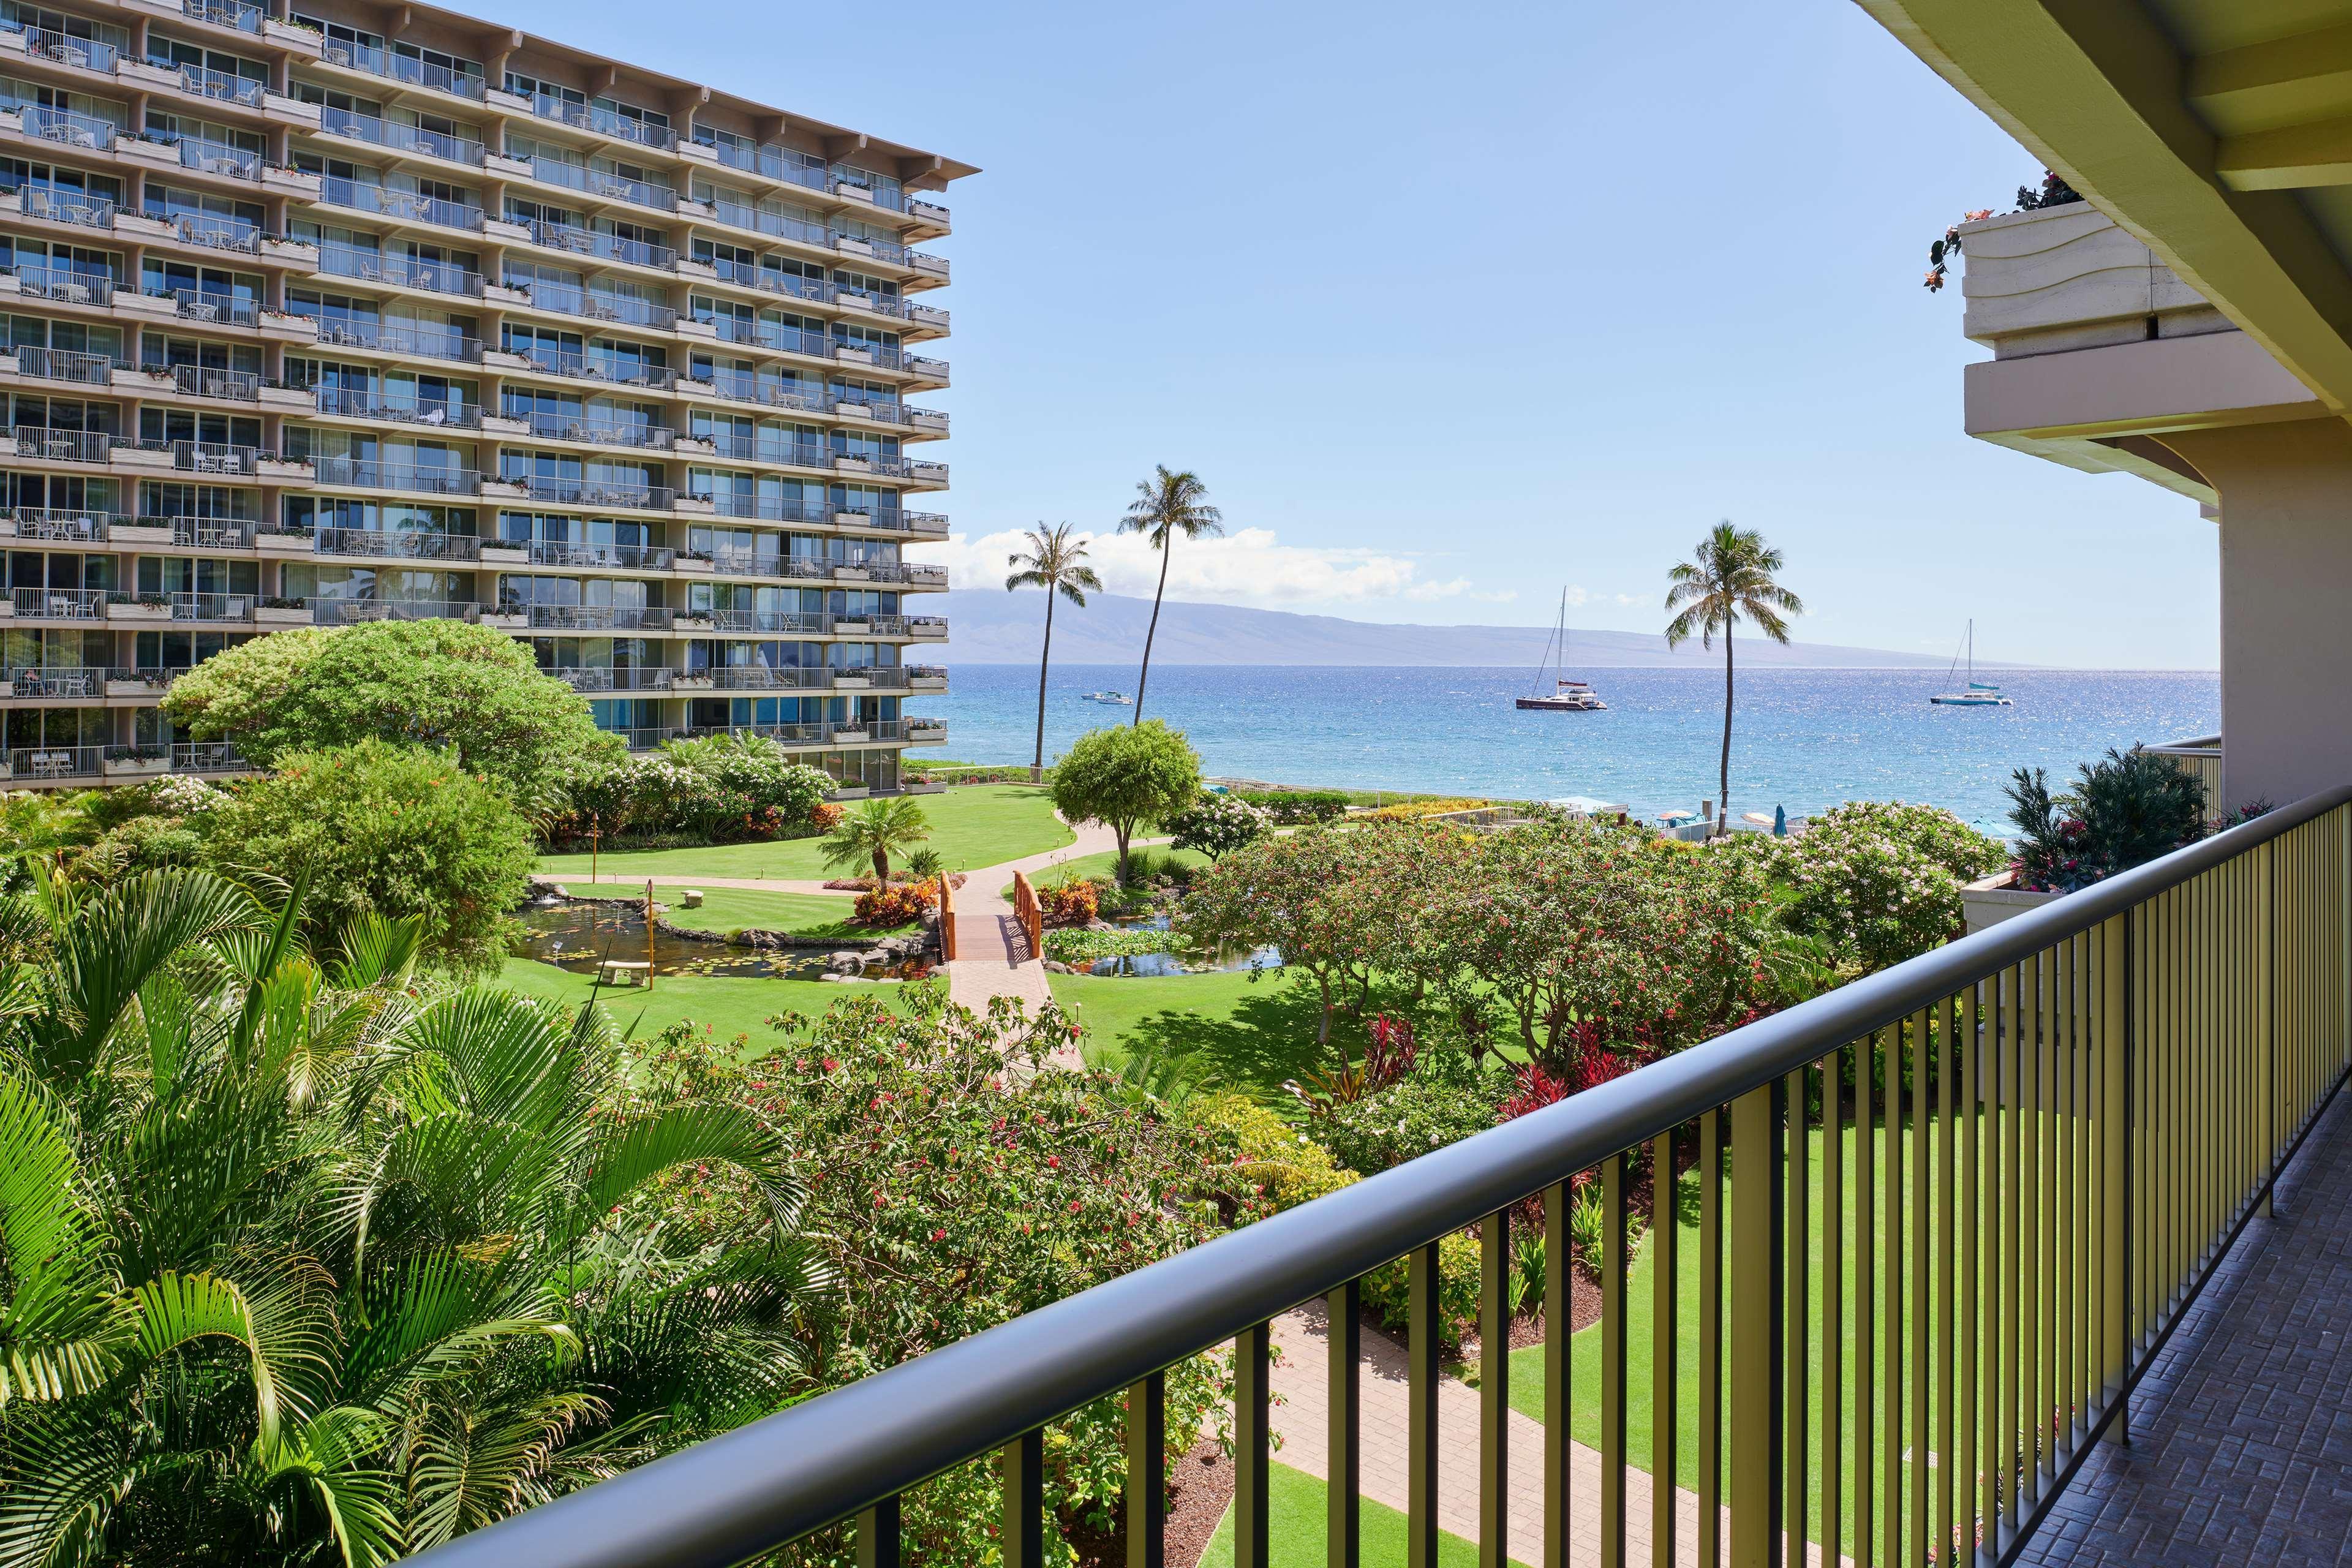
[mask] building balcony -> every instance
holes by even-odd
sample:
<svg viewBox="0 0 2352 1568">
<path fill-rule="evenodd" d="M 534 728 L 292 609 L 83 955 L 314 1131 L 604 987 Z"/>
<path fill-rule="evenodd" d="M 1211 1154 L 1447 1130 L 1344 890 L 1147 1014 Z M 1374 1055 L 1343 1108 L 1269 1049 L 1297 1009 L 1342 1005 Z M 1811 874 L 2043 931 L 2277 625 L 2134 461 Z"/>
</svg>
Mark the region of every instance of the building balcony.
<svg viewBox="0 0 2352 1568">
<path fill-rule="evenodd" d="M 945 667 L 909 665 L 902 667 L 907 678 L 908 688 L 911 692 L 927 693 L 944 693 L 949 688 L 949 672 Z"/>
<path fill-rule="evenodd" d="M 488 83 L 478 74 L 460 72 L 392 48 L 337 41 L 323 44 L 320 61 L 329 66 L 365 73 L 389 81 L 424 89 L 479 105 L 486 99 Z"/>
<path fill-rule="evenodd" d="M 656 392 L 667 392 L 677 384 L 677 373 L 673 369 L 649 363 L 633 357 L 608 353 L 591 353 L 552 349 L 535 344 L 524 348 L 498 351 L 515 361 L 523 372 Z"/>
<path fill-rule="evenodd" d="M 0 754 L 5 757 L 11 781 L 19 785 L 83 783 L 102 777 L 104 747 L 62 745 L 29 748 L 15 748 Z"/>
<path fill-rule="evenodd" d="M 97 623 L 106 619 L 107 591 L 97 587 L 81 589 L 20 587 L 10 590 L 9 603 L 12 619 L 17 623 Z"/>
<path fill-rule="evenodd" d="M 527 552 L 529 564 L 561 568 L 662 572 L 673 569 L 679 554 L 675 549 L 658 546 L 541 540 L 529 542 Z"/>
<path fill-rule="evenodd" d="M 672 689 L 674 671 L 667 667 L 611 668 L 610 667 L 546 668 L 543 673 L 564 681 L 576 691 L 602 693 L 612 692 L 667 692 Z"/>
<path fill-rule="evenodd" d="M 328 105 L 321 109 L 320 134 L 362 142 L 393 152 L 425 157 L 444 163 L 478 169 L 485 163 L 486 149 L 479 142 L 396 121 L 390 121 Z"/>
<path fill-rule="evenodd" d="M 402 357 L 415 357 L 451 363 L 478 363 L 485 351 L 480 340 L 450 331 L 405 323 L 321 317 L 317 321 L 317 343 L 321 347 L 373 350 Z"/>
<path fill-rule="evenodd" d="M 173 623 L 188 622 L 213 625 L 246 625 L 254 622 L 257 600 L 255 595 L 219 593 L 181 592 L 168 595 L 169 617 Z"/>
<path fill-rule="evenodd" d="M 582 289 L 565 284 L 534 281 L 528 284 L 507 285 L 526 292 L 530 309 L 590 321 L 632 326 L 666 333 L 677 325 L 680 312 L 667 305 L 646 300 Z"/>
<path fill-rule="evenodd" d="M 2221 816 L 2223 799 L 2221 772 L 2223 752 L 2222 736 L 2217 735 L 2194 737 L 2142 748 L 2150 753 L 2168 757 L 2179 770 L 2197 781 L 2204 792 L 2209 816 Z"/>
<path fill-rule="evenodd" d="M 667 426 L 647 423 L 614 421 L 589 414 L 581 416 L 534 412 L 524 417 L 509 414 L 506 418 L 521 420 L 535 439 L 662 452 L 671 451 L 677 443 L 677 432 Z"/>
<path fill-rule="evenodd" d="M 223 742 L 175 743 L 171 750 L 170 771 L 175 773 L 201 775 L 236 774 L 253 771 L 253 765 L 239 753 L 234 744 Z"/>
<path fill-rule="evenodd" d="M 6 513 L 5 531 L 20 541 L 76 544 L 96 544 L 107 542 L 111 527 L 123 520 L 114 514 L 79 510 L 18 507 Z"/>
<path fill-rule="evenodd" d="M 908 718 L 900 721 L 903 736 L 908 742 L 914 744 L 943 744 L 947 739 L 947 725 L 944 720 L 934 718 Z"/>
<path fill-rule="evenodd" d="M 670 247 L 631 239 L 589 228 L 533 219 L 524 225 L 531 244 L 569 256 L 670 272 L 675 271 L 678 254 Z"/>
<path fill-rule="evenodd" d="M 678 205 L 678 192 L 669 186 L 623 175 L 586 165 L 540 156 L 530 160 L 530 177 L 535 181 L 599 199 L 619 201 L 665 213 L 675 213 Z"/>
<path fill-rule="evenodd" d="M 486 214 L 478 206 L 377 184 L 365 184 L 339 176 L 327 176 L 322 183 L 320 200 L 325 204 L 379 217 L 478 234 L 484 230 Z"/>
<path fill-rule="evenodd" d="M 315 551 L 323 557 L 476 562 L 481 558 L 483 541 L 477 535 L 425 530 L 389 530 L 322 527 L 315 531 Z"/>
<path fill-rule="evenodd" d="M 530 112 L 538 118 L 660 152 L 673 151 L 679 142 L 673 128 L 655 124 L 591 104 L 577 103 L 542 92 L 528 97 Z"/>
<path fill-rule="evenodd" d="M 835 672 L 824 667 L 775 667 L 754 665 L 707 667 L 684 672 L 682 679 L 697 680 L 712 689 L 734 692 L 819 691 L 832 689 Z"/>
<path fill-rule="evenodd" d="M 312 458 L 316 484 L 321 487 L 370 489 L 436 496 L 472 496 L 481 493 L 481 477 L 476 470 L 324 456 Z"/>
<path fill-rule="evenodd" d="M 0 672 L 0 696 L 15 701 L 54 701 L 99 700 L 107 694 L 106 670 L 94 667 L 52 667 L 45 668 L 19 668 Z"/>
<path fill-rule="evenodd" d="M 392 399 L 380 393 L 320 385 L 312 389 L 313 411 L 321 416 L 418 426 L 429 429 L 479 431 L 483 416 L 478 405 L 462 402 L 417 399 Z"/>
<path fill-rule="evenodd" d="M 307 602 L 312 622 L 317 626 L 327 626 L 391 621 L 410 621 L 450 619 L 472 622 L 481 619 L 482 605 L 469 602 L 425 601 L 313 597 Z"/>
<path fill-rule="evenodd" d="M 533 503 L 588 509 L 667 511 L 677 498 L 677 492 L 669 486 L 614 479 L 537 474 L 502 476 L 497 483 L 512 489 Z"/>
<path fill-rule="evenodd" d="M 429 262 L 331 242 L 319 247 L 319 271 L 322 275 L 467 299 L 482 299 L 487 288 L 481 274 L 446 263 Z"/>
<path fill-rule="evenodd" d="M 667 607 L 612 605 L 535 604 L 501 609 L 500 616 L 525 616 L 530 629 L 602 631 L 669 631 L 684 616 Z"/>
</svg>

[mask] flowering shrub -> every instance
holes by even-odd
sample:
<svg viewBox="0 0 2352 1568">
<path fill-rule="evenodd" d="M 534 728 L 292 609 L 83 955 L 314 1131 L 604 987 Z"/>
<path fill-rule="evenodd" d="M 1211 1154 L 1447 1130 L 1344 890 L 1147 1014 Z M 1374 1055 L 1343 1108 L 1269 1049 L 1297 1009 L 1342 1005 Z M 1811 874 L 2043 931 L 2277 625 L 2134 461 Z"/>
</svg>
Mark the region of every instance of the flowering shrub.
<svg viewBox="0 0 2352 1568">
<path fill-rule="evenodd" d="M 1868 972 L 1896 963 L 1951 939 L 1964 925 L 1961 887 L 2007 863 L 2007 847 L 1938 808 L 1898 803 L 1853 803 L 1815 817 L 1803 835 L 1790 839 L 1742 835 L 1730 852 L 1757 858 L 1789 892 L 1780 918 L 1790 929 L 1829 943 L 1840 963 Z"/>
<path fill-rule="evenodd" d="M 143 786 L 158 814 L 177 816 L 194 815 L 215 808 L 227 798 L 224 792 L 202 779 L 187 775 L 167 774 L 152 781 Z"/>
<path fill-rule="evenodd" d="M 2196 841 L 2207 829 L 2202 785 L 2167 757 L 2136 749 L 2127 752 L 2113 749 L 2096 762 L 2081 765 L 2072 789 L 2053 796 L 2042 769 L 2017 769 L 2007 790 L 2012 804 L 2011 818 L 2020 830 L 2014 886 L 2024 891 L 2074 891 Z"/>
<path fill-rule="evenodd" d="M 1272 831 L 1274 816 L 1267 809 L 1234 795 L 1203 795 L 1192 805 L 1168 818 L 1164 825 L 1171 834 L 1173 848 L 1197 850 L 1215 859 L 1263 838 Z"/>
<path fill-rule="evenodd" d="M 914 923 L 935 908 L 939 898 L 936 882 L 895 884 L 859 894 L 854 904 L 853 923 L 873 929 L 887 930 Z"/>
<path fill-rule="evenodd" d="M 665 1031 L 636 1064 L 642 1079 L 748 1107 L 799 1153 L 796 1172 L 807 1194 L 802 1228 L 840 1282 L 820 1321 L 802 1395 L 823 1393 L 1188 1248 L 1267 1211 L 1235 1168 L 1242 1149 L 1231 1131 L 1119 1097 L 1107 1074 L 1050 1066 L 1048 1054 L 1073 1028 L 1051 1005 L 1025 1022 L 1009 1003 L 981 1017 L 943 1006 L 937 987 L 919 984 L 901 993 L 895 1016 L 866 996 L 844 999 L 818 1021 L 786 1015 L 764 1057 L 688 1025 Z M 1125 1484 L 1123 1401 L 1114 1395 L 1054 1424 L 1045 1447 L 1045 1501 L 1066 1528 L 1111 1528 Z M 962 1467 L 906 1494 L 904 1524 L 912 1562 L 964 1564 L 995 1561 L 999 1489 L 992 1460 Z M 684 1170 L 659 1195 L 677 1245 L 725 1245 L 751 1235 L 760 1198 L 740 1178 L 716 1165 Z M 1170 1471 L 1202 1434 L 1223 1436 L 1232 1371 L 1219 1353 L 1181 1362 L 1167 1373 Z M 846 1532 L 831 1531 L 777 1555 L 794 1568 L 848 1561 Z"/>
<path fill-rule="evenodd" d="M 1066 882 L 1034 888 L 1044 922 L 1048 926 L 1085 925 L 1099 918 L 1098 891 L 1091 880 L 1073 879 Z"/>
<path fill-rule="evenodd" d="M 1442 1347 L 1448 1352 L 1458 1351 L 1465 1334 L 1477 1321 L 1482 1246 L 1475 1235 L 1458 1232 L 1443 1237 L 1439 1241 L 1436 1304 Z M 1405 1330 L 1410 1324 L 1410 1258 L 1396 1259 L 1363 1278 L 1362 1300 L 1391 1330 Z"/>
<path fill-rule="evenodd" d="M 1416 1070 L 1382 1089 L 1351 1101 L 1311 1106 L 1305 1131 L 1344 1166 L 1369 1176 L 1495 1126 L 1499 1107 L 1511 1091 L 1510 1077 L 1498 1065 L 1475 1066 L 1456 1052 L 1427 1058 Z"/>
<path fill-rule="evenodd" d="M 1492 806 L 1495 803 L 1485 799 L 1464 797 L 1455 797 L 1401 803 L 1378 808 L 1369 814 L 1371 817 L 1388 820 L 1413 820 L 1458 812 L 1472 811 Z"/>
<path fill-rule="evenodd" d="M 706 842 L 761 841 L 822 831 L 826 814 L 840 810 L 824 801 L 833 784 L 820 770 L 787 762 L 781 748 L 762 736 L 718 735 L 694 741 L 672 742 L 662 752 L 625 757 L 609 764 L 586 766 L 567 784 L 562 809 L 552 819 L 551 836 L 561 840 L 579 840 L 593 827 L 607 839 L 686 834 Z"/>
<path fill-rule="evenodd" d="M 809 825 L 813 834 L 822 835 L 829 832 L 844 819 L 847 809 L 845 805 L 828 801 L 821 801 L 810 809 Z"/>
<path fill-rule="evenodd" d="M 1266 810 L 1277 826 L 1297 826 L 1329 822 L 1346 816 L 1350 798 L 1341 791 L 1230 791 L 1224 798 L 1252 805 Z"/>
<path fill-rule="evenodd" d="M 1244 1181 L 1254 1185 L 1267 1205 L 1279 1211 L 1318 1197 L 1361 1179 L 1355 1171 L 1341 1169 L 1329 1152 L 1245 1094 L 1199 1095 L 1186 1109 L 1188 1118 L 1231 1134 L 1240 1145 L 1235 1173 Z"/>
</svg>

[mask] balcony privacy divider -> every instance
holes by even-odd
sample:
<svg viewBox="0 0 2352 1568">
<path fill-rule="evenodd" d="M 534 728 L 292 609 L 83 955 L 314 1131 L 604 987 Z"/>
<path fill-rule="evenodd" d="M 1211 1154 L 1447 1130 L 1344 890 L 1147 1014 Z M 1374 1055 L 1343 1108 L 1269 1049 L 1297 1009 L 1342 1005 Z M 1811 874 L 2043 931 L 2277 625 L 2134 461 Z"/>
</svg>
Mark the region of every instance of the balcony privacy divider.
<svg viewBox="0 0 2352 1568">
<path fill-rule="evenodd" d="M 1043 1563 L 1045 1427 L 1090 1402 L 1123 1397 L 1128 1418 L 1127 1562 L 1160 1563 L 1165 1368 L 1229 1346 L 1235 1358 L 1236 1568 L 1268 1563 L 1269 1321 L 1319 1298 L 1331 1314 L 1332 1564 L 1353 1563 L 1361 1411 L 1352 1347 L 1363 1276 L 1402 1258 L 1410 1278 L 1409 1560 L 1437 1562 L 1438 1241 L 1465 1229 L 1480 1235 L 1481 1563 L 1503 1563 L 1510 1466 L 1541 1476 L 1540 1568 L 1578 1561 L 1733 1563 L 2008 1562 L 2094 1443 L 2123 1436 L 2128 1396 L 2346 1076 L 2352 936 L 2352 787 L 2336 788 L 1342 1190 L 425 1553 L 430 1567 L 665 1568 L 728 1564 L 853 1518 L 861 1564 L 899 1562 L 901 1493 L 952 1468 L 995 1455 L 1003 1479 L 1005 1568 Z M 1541 1360 L 1545 1443 L 1507 1452 L 1509 1234 L 1540 1215 L 1549 1303 L 1570 1299 L 1570 1206 L 1590 1182 L 1603 1220 L 1598 1389 L 1576 1385 L 1565 1310 L 1547 1312 Z M 1645 1173 L 1688 1172 L 1651 1184 L 1652 1289 L 1634 1289 L 1628 1232 Z M 1638 1441 L 1628 1380 L 1637 1335 L 1648 1349 L 1656 1420 Z M 1569 1443 L 1570 1401 L 1598 1412 L 1594 1453 Z M 1696 1271 L 1696 1301 L 1677 1303 L 1681 1271 Z M 1676 1225 L 1685 1182 L 1696 1225 Z"/>
</svg>

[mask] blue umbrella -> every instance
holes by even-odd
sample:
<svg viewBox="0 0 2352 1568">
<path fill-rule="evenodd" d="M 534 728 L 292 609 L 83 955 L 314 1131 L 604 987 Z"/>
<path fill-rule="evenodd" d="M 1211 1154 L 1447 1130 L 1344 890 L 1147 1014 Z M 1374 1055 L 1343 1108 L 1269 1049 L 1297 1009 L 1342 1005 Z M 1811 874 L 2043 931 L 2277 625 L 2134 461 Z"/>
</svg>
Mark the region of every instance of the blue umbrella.
<svg viewBox="0 0 2352 1568">
<path fill-rule="evenodd" d="M 1786 837 L 1788 833 L 1787 817 L 1784 805 L 1776 805 L 1772 831 L 1776 837 Z"/>
</svg>

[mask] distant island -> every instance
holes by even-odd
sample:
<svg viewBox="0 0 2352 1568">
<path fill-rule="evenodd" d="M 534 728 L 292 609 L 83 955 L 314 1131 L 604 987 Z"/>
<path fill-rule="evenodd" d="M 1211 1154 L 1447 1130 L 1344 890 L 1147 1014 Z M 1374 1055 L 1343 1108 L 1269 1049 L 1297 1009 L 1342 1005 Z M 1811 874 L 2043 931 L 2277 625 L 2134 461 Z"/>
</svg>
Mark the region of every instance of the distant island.
<svg viewBox="0 0 2352 1568">
<path fill-rule="evenodd" d="M 1328 616 L 1171 600 L 1162 608 L 1154 663 L 1217 666 L 1533 667 L 1543 658 L 1551 627 L 1378 624 Z M 1038 656 L 1044 610 L 1037 594 L 959 589 L 944 596 L 950 630 L 948 658 L 963 664 L 1034 664 Z M 1082 609 L 1064 604 L 1055 624 L 1055 661 L 1078 665 L 1133 663 L 1152 606 L 1148 599 L 1096 592 Z M 1657 634 L 1573 629 L 1570 663 L 1589 668 L 1686 667 L 1721 668 L 1721 651 L 1706 652 L 1695 640 L 1672 652 Z M 1737 647 L 1742 667 L 1801 668 L 1943 668 L 1950 656 L 1794 642 L 1783 647 L 1743 634 Z M 1978 668 L 2016 668 L 1979 660 Z"/>
</svg>

